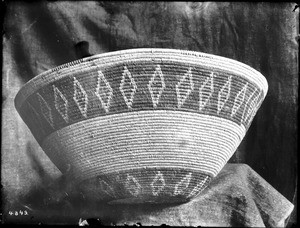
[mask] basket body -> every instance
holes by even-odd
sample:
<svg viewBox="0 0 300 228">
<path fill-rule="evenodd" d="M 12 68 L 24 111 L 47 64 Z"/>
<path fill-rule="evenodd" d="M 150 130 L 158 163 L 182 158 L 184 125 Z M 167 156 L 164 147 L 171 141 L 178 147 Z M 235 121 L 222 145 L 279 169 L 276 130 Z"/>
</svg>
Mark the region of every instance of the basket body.
<svg viewBox="0 0 300 228">
<path fill-rule="evenodd" d="M 264 77 L 258 72 L 246 65 L 230 59 L 202 53 L 168 49 L 132 49 L 93 56 L 52 69 L 36 77 L 27 83 L 16 96 L 15 103 L 18 112 L 48 156 L 61 171 L 69 176 L 85 191 L 94 198 L 117 203 L 160 202 L 181 202 L 193 198 L 205 188 L 213 177 L 217 175 L 236 150 L 244 136 L 255 114 L 267 93 L 268 86 Z"/>
</svg>

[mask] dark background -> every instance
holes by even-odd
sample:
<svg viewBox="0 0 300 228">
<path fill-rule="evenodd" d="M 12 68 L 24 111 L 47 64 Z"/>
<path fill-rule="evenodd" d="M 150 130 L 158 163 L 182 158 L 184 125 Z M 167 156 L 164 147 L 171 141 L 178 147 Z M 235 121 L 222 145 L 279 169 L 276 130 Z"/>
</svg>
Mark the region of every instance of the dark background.
<svg viewBox="0 0 300 228">
<path fill-rule="evenodd" d="M 231 58 L 245 63 L 259 71 L 266 77 L 269 85 L 269 91 L 246 136 L 230 162 L 245 163 L 258 173 L 285 197 L 296 205 L 297 193 L 297 171 L 298 121 L 297 117 L 298 107 L 298 76 L 299 8 L 293 11 L 297 3 L 273 3 L 185 2 L 101 2 L 45 1 L 28 3 L 22 2 L 5 2 L 6 10 L 4 18 L 2 96 L 2 171 L 1 181 L 3 186 L 2 195 L 6 210 L 12 210 L 21 206 L 25 210 L 28 200 L 43 199 L 45 204 L 58 203 L 62 197 L 64 185 L 59 172 L 42 151 L 15 110 L 13 100 L 20 87 L 30 79 L 40 73 L 55 66 L 75 60 L 83 54 L 74 46 L 81 41 L 88 41 L 90 54 L 95 54 L 124 49 L 145 47 L 170 48 L 199 51 Z M 297 221 L 295 208 L 291 221 Z"/>
</svg>

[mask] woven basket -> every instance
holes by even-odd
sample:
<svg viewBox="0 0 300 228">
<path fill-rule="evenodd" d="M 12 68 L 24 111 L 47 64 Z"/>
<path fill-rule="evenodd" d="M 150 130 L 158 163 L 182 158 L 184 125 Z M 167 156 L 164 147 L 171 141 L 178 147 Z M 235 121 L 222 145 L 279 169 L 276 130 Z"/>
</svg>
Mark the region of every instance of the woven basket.
<svg viewBox="0 0 300 228">
<path fill-rule="evenodd" d="M 258 72 L 245 64 L 226 58 L 198 52 L 168 49 L 132 49 L 97 55 L 69 63 L 44 72 L 25 84 L 15 98 L 15 106 L 21 116 L 42 148 L 57 167 L 65 174 L 72 178 L 79 188 L 93 198 L 115 203 L 176 202 L 186 201 L 198 195 L 219 172 L 233 154 L 243 138 L 254 116 L 266 95 L 268 88 L 266 79 Z"/>
</svg>

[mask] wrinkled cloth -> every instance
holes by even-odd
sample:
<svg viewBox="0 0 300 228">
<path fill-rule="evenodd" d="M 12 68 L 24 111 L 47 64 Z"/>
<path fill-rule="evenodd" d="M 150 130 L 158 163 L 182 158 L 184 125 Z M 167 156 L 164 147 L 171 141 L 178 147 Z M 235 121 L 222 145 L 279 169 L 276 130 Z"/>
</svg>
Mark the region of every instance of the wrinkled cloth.
<svg viewBox="0 0 300 228">
<path fill-rule="evenodd" d="M 59 218 L 69 205 L 64 188 L 60 186 L 61 174 L 41 149 L 14 107 L 14 98 L 19 89 L 29 80 L 40 73 L 57 66 L 77 59 L 84 54 L 75 45 L 82 41 L 88 42 L 89 46 L 88 54 L 97 54 L 124 49 L 145 47 L 162 48 L 170 48 L 199 51 L 231 58 L 245 63 L 259 71 L 265 76 L 269 84 L 269 91 L 245 138 L 233 157 L 234 162 L 248 163 L 253 170 L 240 175 L 239 179 L 245 180 L 244 196 L 243 200 L 253 208 L 254 199 L 250 180 L 247 173 L 257 171 L 274 189 L 265 186 L 267 195 L 278 191 L 272 199 L 263 197 L 262 202 L 265 213 L 275 213 L 262 215 L 256 207 L 258 220 L 250 214 L 237 213 L 231 216 L 227 210 L 221 209 L 227 205 L 243 205 L 240 201 L 229 197 L 220 199 L 216 211 L 218 220 L 201 219 L 201 212 L 199 208 L 214 204 L 201 204 L 198 199 L 186 204 L 161 210 L 160 217 L 154 217 L 159 223 L 190 224 L 212 224 L 216 221 L 227 226 L 231 217 L 239 221 L 242 216 L 251 224 L 281 224 L 288 215 L 283 213 L 276 213 L 276 206 L 281 204 L 275 198 L 283 204 L 295 200 L 296 191 L 297 161 L 296 157 L 297 145 L 297 120 L 298 64 L 298 44 L 296 38 L 299 32 L 298 11 L 293 12 L 294 3 L 246 3 L 192 2 L 144 2 L 60 1 L 56 2 L 43 1 L 34 3 L 14 2 L 8 4 L 4 25 L 3 49 L 2 106 L 1 179 L 5 221 L 25 221 L 28 217 L 8 215 L 8 211 L 27 211 L 36 216 L 35 204 L 40 208 L 38 217 L 48 223 Z M 225 196 L 231 191 L 227 187 L 219 188 L 208 188 L 206 194 L 212 203 L 218 192 Z M 124 210 L 122 222 L 134 220 L 134 214 L 147 217 L 148 221 L 152 221 L 148 214 L 137 214 L 143 212 Z M 224 176 L 219 181 L 234 189 L 234 185 L 239 183 L 235 178 L 231 179 Z M 76 210 L 71 213 L 78 219 L 80 214 Z M 189 216 L 191 207 L 197 215 Z M 264 209 L 274 207 L 272 211 Z M 92 215 L 93 211 L 86 209 Z"/>
</svg>

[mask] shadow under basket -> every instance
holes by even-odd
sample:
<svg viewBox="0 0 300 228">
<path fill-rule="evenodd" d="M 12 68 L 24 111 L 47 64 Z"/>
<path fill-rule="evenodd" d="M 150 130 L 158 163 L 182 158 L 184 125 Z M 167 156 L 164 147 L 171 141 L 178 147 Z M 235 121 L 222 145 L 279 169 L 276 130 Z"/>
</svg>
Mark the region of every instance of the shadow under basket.
<svg viewBox="0 0 300 228">
<path fill-rule="evenodd" d="M 47 71 L 37 76 L 24 85 L 15 98 L 15 107 L 44 151 L 61 172 L 71 178 L 82 192 L 86 192 L 89 197 L 112 203 L 174 203 L 185 202 L 198 195 L 221 170 L 233 154 L 245 135 L 268 90 L 267 81 L 259 72 L 240 62 L 222 57 L 198 52 L 169 49 L 131 49 L 96 55 L 66 64 Z"/>
</svg>

